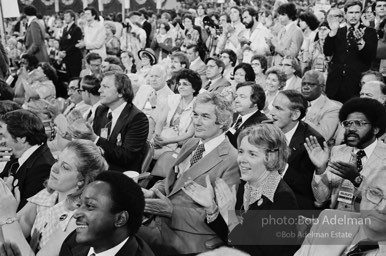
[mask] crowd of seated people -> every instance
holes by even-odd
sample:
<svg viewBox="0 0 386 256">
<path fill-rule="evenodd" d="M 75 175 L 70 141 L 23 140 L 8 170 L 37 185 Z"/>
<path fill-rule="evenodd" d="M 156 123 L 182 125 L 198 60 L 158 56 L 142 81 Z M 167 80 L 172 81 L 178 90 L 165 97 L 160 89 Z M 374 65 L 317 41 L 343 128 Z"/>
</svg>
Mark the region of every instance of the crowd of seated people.
<svg viewBox="0 0 386 256">
<path fill-rule="evenodd" d="M 276 0 L 272 5 L 251 6 L 245 1 L 226 1 L 220 15 L 214 3 L 200 2 L 195 9 L 181 8 L 156 14 L 146 9 L 131 11 L 125 16 L 112 14 L 101 15 L 91 5 L 77 13 L 71 10 L 42 19 L 33 5 L 23 5 L 23 15 L 15 22 L 6 20 L 6 45 L 0 44 L 0 256 L 44 255 L 48 256 L 173 255 L 297 255 L 366 256 L 385 255 L 386 229 L 386 109 L 385 62 L 383 50 L 386 13 L 386 0 L 364 1 L 340 0 L 326 12 L 314 4 L 299 0 L 289 2 Z M 344 220 L 334 224 L 330 220 Z"/>
</svg>

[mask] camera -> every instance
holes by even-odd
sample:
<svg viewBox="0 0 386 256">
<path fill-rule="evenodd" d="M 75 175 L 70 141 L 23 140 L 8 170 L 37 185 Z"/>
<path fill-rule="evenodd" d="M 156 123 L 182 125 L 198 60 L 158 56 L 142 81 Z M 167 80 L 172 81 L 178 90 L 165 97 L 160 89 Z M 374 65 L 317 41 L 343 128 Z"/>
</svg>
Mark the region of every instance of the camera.
<svg viewBox="0 0 386 256">
<path fill-rule="evenodd" d="M 210 28 L 212 28 L 216 30 L 216 36 L 218 36 L 222 34 L 222 30 L 220 26 L 215 23 L 214 22 L 209 16 L 204 16 L 203 21 L 204 26 L 209 34 L 211 33 Z"/>
</svg>

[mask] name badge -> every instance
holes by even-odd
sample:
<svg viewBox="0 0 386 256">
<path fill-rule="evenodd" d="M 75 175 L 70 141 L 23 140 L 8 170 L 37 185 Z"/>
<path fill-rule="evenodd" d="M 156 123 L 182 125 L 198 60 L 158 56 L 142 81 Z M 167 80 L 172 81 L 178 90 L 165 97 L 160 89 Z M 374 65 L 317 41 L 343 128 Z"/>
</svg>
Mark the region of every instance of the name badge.
<svg viewBox="0 0 386 256">
<path fill-rule="evenodd" d="M 108 139 L 108 128 L 103 128 L 102 127 L 100 136 L 105 139 Z"/>
</svg>

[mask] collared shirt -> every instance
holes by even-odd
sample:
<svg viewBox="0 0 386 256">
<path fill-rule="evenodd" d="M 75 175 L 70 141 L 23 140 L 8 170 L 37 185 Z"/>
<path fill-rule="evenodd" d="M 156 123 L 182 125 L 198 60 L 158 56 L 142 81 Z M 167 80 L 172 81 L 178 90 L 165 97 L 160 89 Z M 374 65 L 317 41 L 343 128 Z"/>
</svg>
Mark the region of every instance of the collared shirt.
<svg viewBox="0 0 386 256">
<path fill-rule="evenodd" d="M 293 21 L 289 23 L 285 26 L 285 31 L 289 31 L 287 30 L 293 25 L 297 26 L 296 25 L 297 20 L 296 20 L 294 21 Z"/>
<path fill-rule="evenodd" d="M 362 157 L 361 162 L 362 160 L 362 165 L 365 165 L 366 162 L 369 158 L 373 152 L 377 145 L 378 141 L 377 138 L 376 140 L 365 148 L 363 149 L 365 152 L 366 156 Z M 356 153 L 361 149 L 356 148 L 352 151 L 354 151 L 354 153 Z"/>
<path fill-rule="evenodd" d="M 128 236 L 127 238 L 122 241 L 122 242 L 115 246 L 105 251 L 98 253 L 95 252 L 93 247 L 91 247 L 87 255 L 89 256 L 93 254 L 95 254 L 95 256 L 111 256 L 116 255 L 119 251 L 124 245 L 128 240 L 129 238 Z"/>
<path fill-rule="evenodd" d="M 264 26 L 261 22 L 257 22 L 257 26 L 256 27 L 252 32 L 252 34 L 250 29 L 248 29 L 248 33 L 249 37 L 248 38 L 251 43 L 250 46 L 254 53 L 260 55 L 266 55 L 270 50 L 268 45 L 266 42 L 267 39 L 272 38 L 272 34 L 270 30 Z"/>
<path fill-rule="evenodd" d="M 190 65 L 191 66 L 197 63 L 198 62 L 199 62 L 200 57 L 199 56 L 191 62 Z"/>
<path fill-rule="evenodd" d="M 256 113 L 258 110 L 256 110 L 248 114 L 241 116 L 240 114 L 236 120 L 241 117 L 242 121 L 239 127 L 241 127 L 241 125 L 245 123 L 245 121 L 249 119 L 252 115 Z M 235 122 L 234 127 L 236 124 Z"/>
<path fill-rule="evenodd" d="M 290 79 L 286 80 L 286 84 L 284 88 L 281 90 L 287 90 L 289 86 L 292 82 L 292 81 L 296 79 L 296 77 L 294 74 Z"/>
<path fill-rule="evenodd" d="M 35 16 L 30 16 L 32 17 L 28 17 L 27 25 L 28 27 L 31 23 L 33 19 L 38 18 Z"/>
<path fill-rule="evenodd" d="M 209 90 L 211 86 L 222 78 L 222 76 L 219 76 L 219 77 L 212 80 L 209 80 L 211 84 L 210 85 L 208 89 Z"/>
<path fill-rule="evenodd" d="M 28 149 L 18 158 L 18 162 L 21 167 L 27 159 L 38 149 L 40 145 L 34 145 L 32 146 Z"/>
<path fill-rule="evenodd" d="M 113 132 L 113 130 L 118 119 L 125 107 L 126 107 L 127 103 L 128 102 L 124 102 L 124 103 L 117 107 L 116 109 L 112 110 L 111 109 L 107 112 L 110 113 L 111 111 L 112 115 L 112 120 L 111 128 L 110 135 L 112 130 Z"/>
<path fill-rule="evenodd" d="M 91 121 L 92 122 L 94 120 L 95 116 L 95 112 L 98 107 L 102 105 L 99 100 L 98 102 L 91 106 L 90 110 L 83 115 L 84 119 L 86 119 L 86 121 Z M 90 113 L 91 111 L 91 115 L 88 120 L 87 119 L 87 118 Z"/>
<path fill-rule="evenodd" d="M 73 109 L 79 111 L 84 117 L 85 113 L 89 113 L 88 112 L 91 107 L 91 106 L 87 104 L 82 100 L 81 102 L 77 103 Z"/>
<path fill-rule="evenodd" d="M 297 122 L 297 123 L 291 130 L 286 133 L 285 132 L 285 136 L 287 140 L 287 144 L 289 145 L 291 140 L 293 136 L 296 131 L 297 128 L 299 124 L 299 122 Z"/>
<path fill-rule="evenodd" d="M 71 23 L 67 24 L 67 26 L 65 27 L 67 31 L 71 28 L 70 27 L 74 24 L 73 20 Z"/>
<path fill-rule="evenodd" d="M 217 147 L 225 140 L 225 133 L 223 133 L 218 136 L 205 143 L 204 144 L 204 148 L 205 150 L 203 153 L 202 157 L 204 157 L 214 150 Z M 190 160 L 194 154 L 196 150 L 196 148 L 179 166 L 180 173 L 178 174 L 178 178 L 179 177 L 186 171 L 190 168 Z M 198 143 L 201 144 L 204 142 L 201 141 Z"/>
</svg>

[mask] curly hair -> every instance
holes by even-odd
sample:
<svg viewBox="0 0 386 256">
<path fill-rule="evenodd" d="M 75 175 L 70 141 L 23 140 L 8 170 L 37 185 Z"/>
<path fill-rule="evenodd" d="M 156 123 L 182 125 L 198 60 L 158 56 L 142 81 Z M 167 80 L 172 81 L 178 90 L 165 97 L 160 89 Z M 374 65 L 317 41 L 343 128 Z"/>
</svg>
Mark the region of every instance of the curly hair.
<svg viewBox="0 0 386 256">
<path fill-rule="evenodd" d="M 319 21 L 315 15 L 311 12 L 307 11 L 308 12 L 303 12 L 299 15 L 299 19 L 305 22 L 309 28 L 313 31 L 317 29 L 319 25 Z"/>
<path fill-rule="evenodd" d="M 197 96 L 202 87 L 202 81 L 200 75 L 196 72 L 192 70 L 188 69 L 181 69 L 177 74 L 175 79 L 177 84 L 179 83 L 181 79 L 184 79 L 191 83 L 193 90 L 194 90 L 193 95 L 193 96 Z"/>
<path fill-rule="evenodd" d="M 267 58 L 265 56 L 259 55 L 253 55 L 251 59 L 251 64 L 254 60 L 258 60 L 260 63 L 261 68 L 263 72 L 264 75 L 266 71 L 268 66 Z"/>
<path fill-rule="evenodd" d="M 287 79 L 285 73 L 280 69 L 276 67 L 270 67 L 266 72 L 266 74 L 267 78 L 269 74 L 275 74 L 277 77 L 279 81 L 279 90 L 280 90 L 286 85 L 286 81 Z"/>
</svg>

